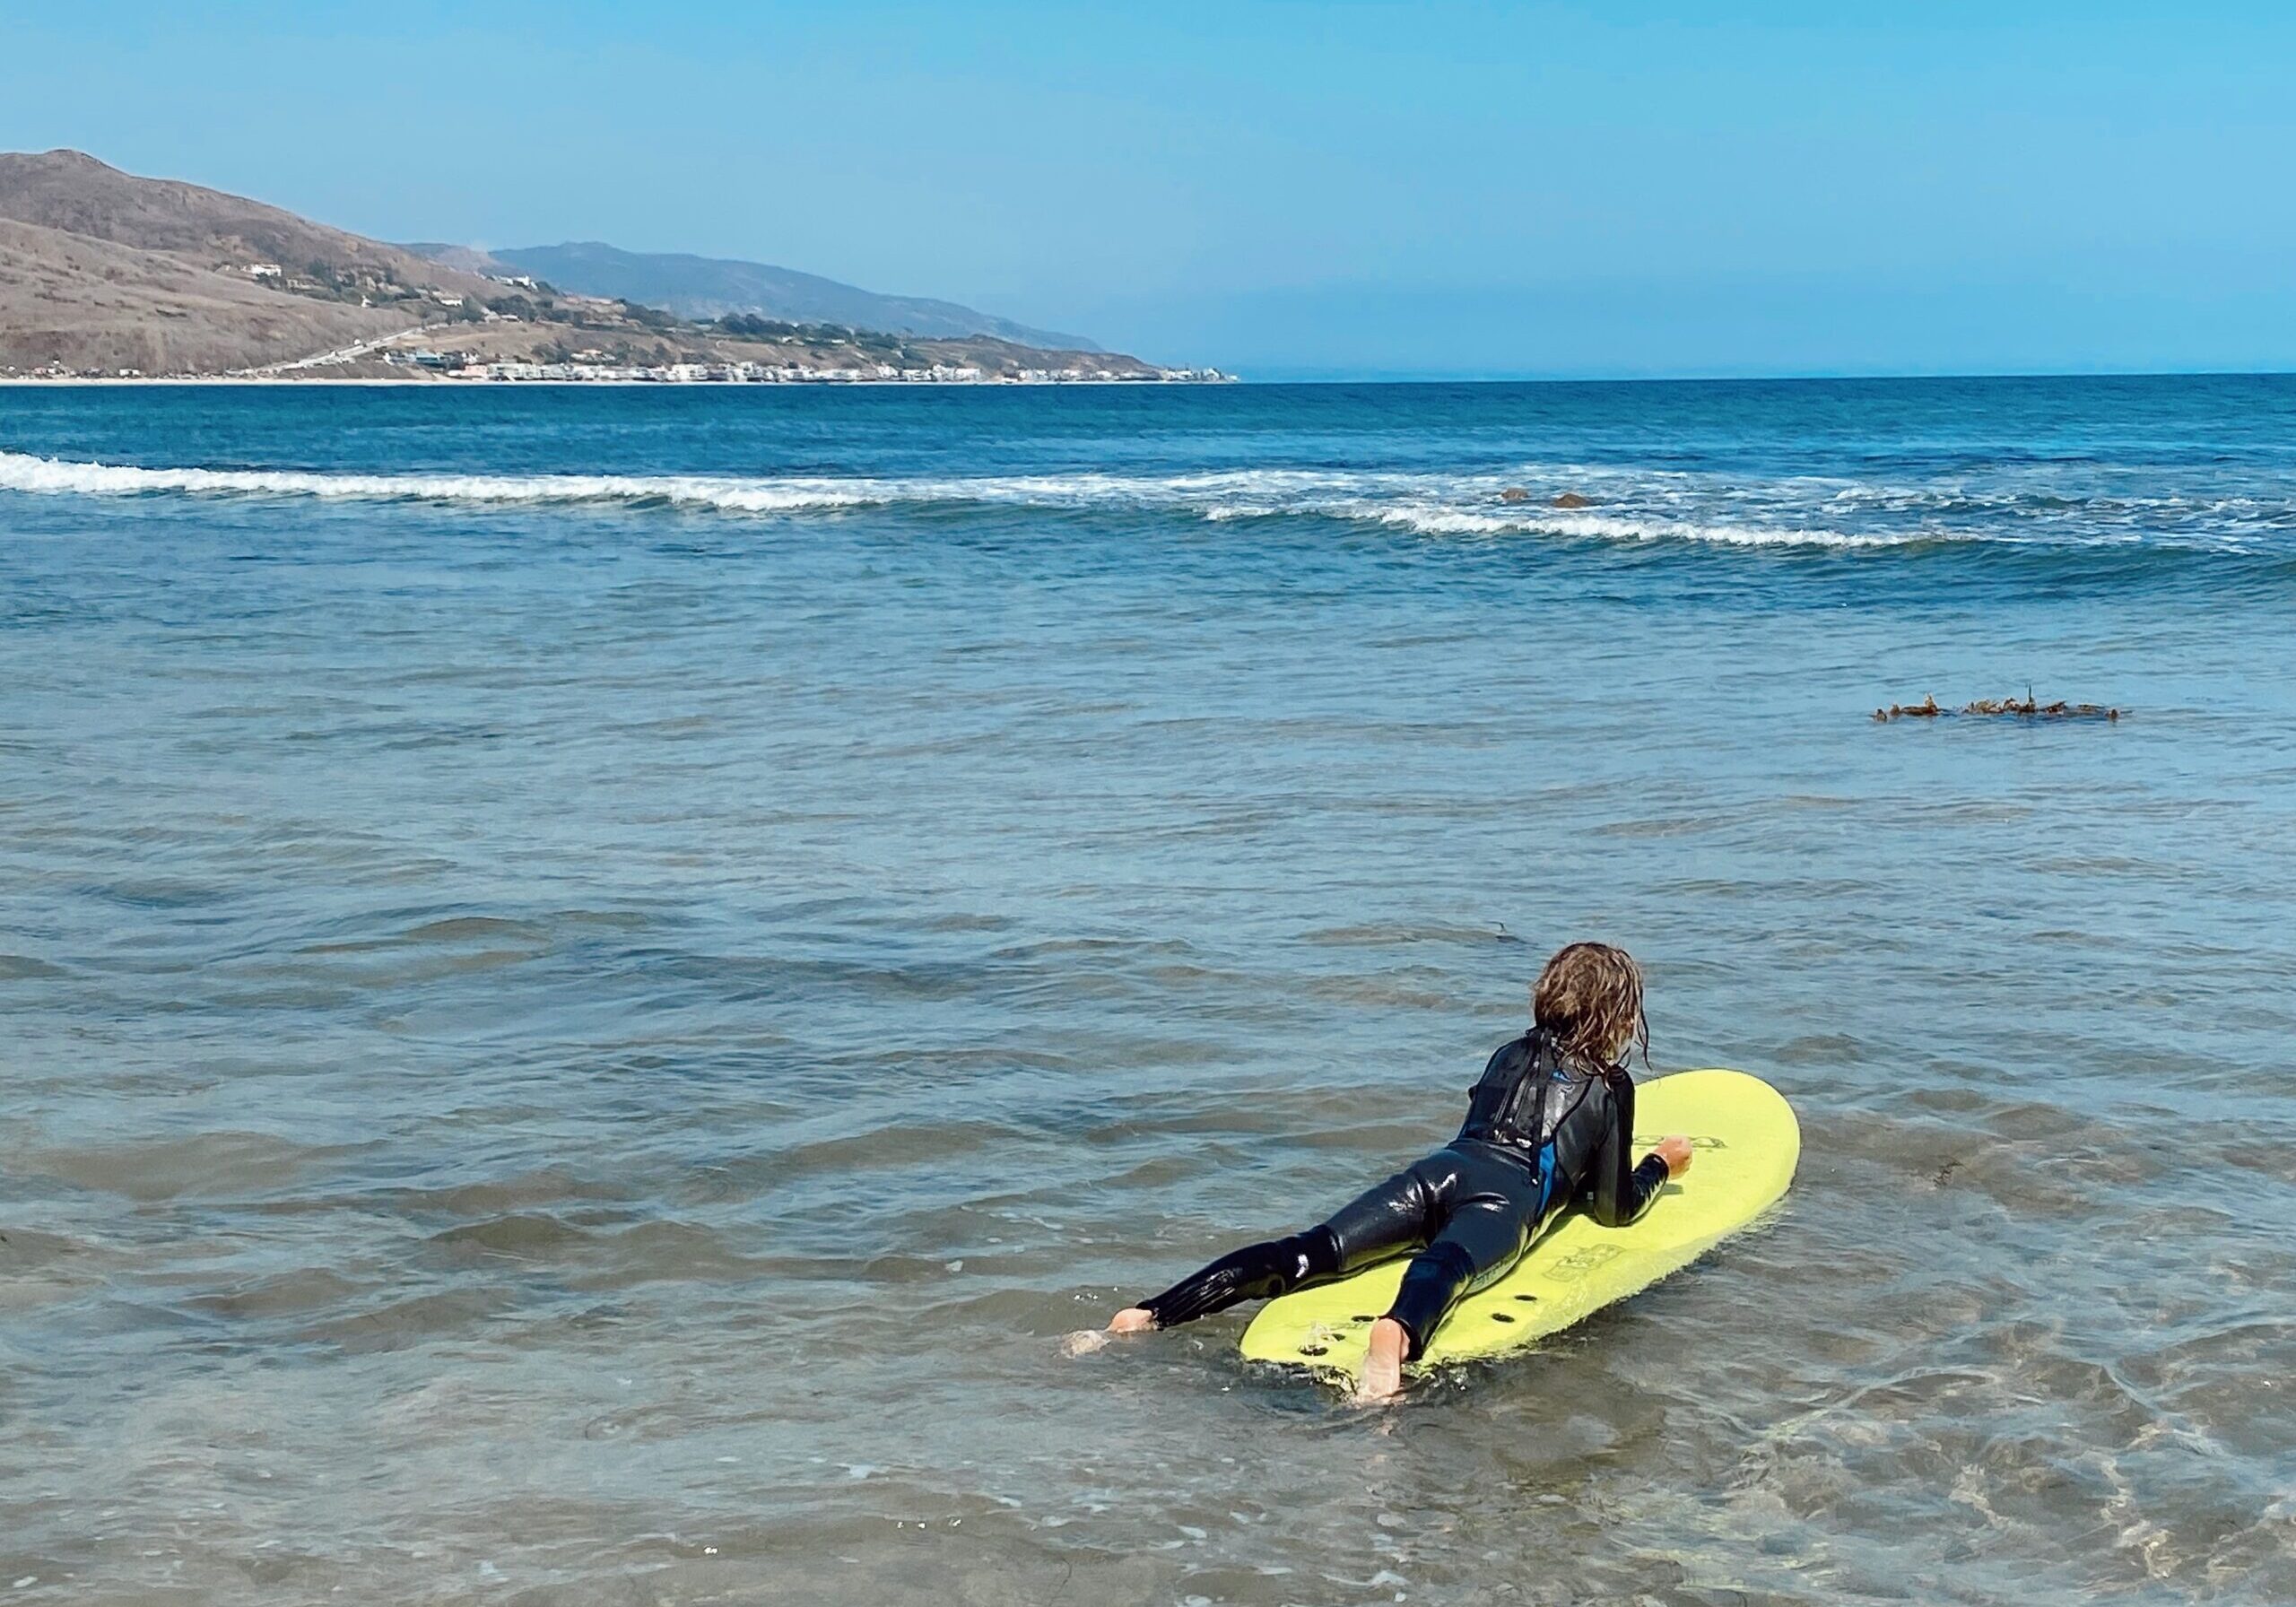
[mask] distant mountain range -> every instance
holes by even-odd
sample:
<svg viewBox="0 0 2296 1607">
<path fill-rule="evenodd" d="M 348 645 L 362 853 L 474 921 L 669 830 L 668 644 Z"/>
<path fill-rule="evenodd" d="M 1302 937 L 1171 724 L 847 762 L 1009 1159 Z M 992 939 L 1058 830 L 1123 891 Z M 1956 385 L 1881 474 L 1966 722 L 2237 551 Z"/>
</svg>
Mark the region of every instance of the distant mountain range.
<svg viewBox="0 0 2296 1607">
<path fill-rule="evenodd" d="M 636 254 L 597 241 L 487 250 L 425 241 L 403 248 L 465 272 L 499 275 L 526 274 L 573 293 L 625 300 L 702 320 L 745 313 L 797 324 L 839 325 L 864 330 L 940 337 L 988 336 L 1027 346 L 1096 352 L 1103 349 L 1079 335 L 1038 329 L 946 300 L 880 294 L 825 278 L 766 264 L 682 254 Z"/>
<path fill-rule="evenodd" d="M 444 308 L 439 297 L 471 298 L 499 287 L 397 248 L 311 222 L 275 207 L 192 185 L 129 176 L 77 151 L 0 154 L 0 369 L 61 368 L 75 372 L 208 373 L 292 358 L 379 336 L 420 321 L 414 308 Z M 370 296 L 283 295 L 279 281 L 322 264 L 349 282 L 391 283 L 406 292 L 403 307 Z"/>
<path fill-rule="evenodd" d="M 334 229 L 259 202 L 186 183 L 135 177 L 74 150 L 0 154 L 0 378 L 257 377 L 413 378 L 452 373 L 487 378 L 686 378 L 966 380 L 1198 378 L 944 302 L 878 296 L 835 282 L 753 264 L 628 254 L 590 244 L 489 254 L 448 247 L 401 248 Z"/>
</svg>

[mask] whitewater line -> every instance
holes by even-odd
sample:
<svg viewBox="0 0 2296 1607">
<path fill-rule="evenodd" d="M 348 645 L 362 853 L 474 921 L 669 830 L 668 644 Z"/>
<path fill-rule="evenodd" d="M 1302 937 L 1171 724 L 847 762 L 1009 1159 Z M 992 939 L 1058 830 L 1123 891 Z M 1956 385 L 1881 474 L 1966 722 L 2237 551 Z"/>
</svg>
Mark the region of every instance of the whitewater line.
<svg viewBox="0 0 2296 1607">
<path fill-rule="evenodd" d="M 1968 544 L 2092 548 L 2131 544 L 2134 535 L 1948 528 L 1928 522 L 1891 529 L 1845 530 L 1801 519 L 1824 509 L 1777 498 L 1749 503 L 1735 487 L 1735 508 L 1716 514 L 1681 495 L 1682 475 L 1657 470 L 1648 477 L 1611 465 L 1523 465 L 1509 470 L 1451 473 L 1288 468 L 1208 470 L 1138 477 L 1092 472 L 996 476 L 909 478 L 610 474 L 382 473 L 291 469 L 152 467 L 50 458 L 0 449 L 0 492 L 98 497 L 263 497 L 503 507 L 617 505 L 757 516 L 831 513 L 872 507 L 965 507 L 1078 513 L 1135 511 L 1220 522 L 1312 517 L 1465 539 L 1525 535 L 1622 544 L 1673 541 L 1735 547 L 1852 549 Z M 1612 491 L 1604 506 L 1582 508 L 1501 499 L 1500 491 L 1519 482 L 1600 484 Z M 1654 495 L 1667 505 L 1662 511 L 1632 506 Z"/>
</svg>

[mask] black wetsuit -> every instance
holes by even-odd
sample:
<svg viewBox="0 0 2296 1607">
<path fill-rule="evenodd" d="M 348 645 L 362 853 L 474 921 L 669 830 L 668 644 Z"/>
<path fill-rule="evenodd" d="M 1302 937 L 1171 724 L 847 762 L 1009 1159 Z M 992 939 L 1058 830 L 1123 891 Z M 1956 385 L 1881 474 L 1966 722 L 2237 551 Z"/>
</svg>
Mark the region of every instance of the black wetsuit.
<svg viewBox="0 0 2296 1607">
<path fill-rule="evenodd" d="M 1315 1229 L 1236 1250 L 1144 1304 L 1160 1328 L 1195 1319 L 1248 1299 L 1265 1299 L 1347 1275 L 1401 1254 L 1413 1254 L 1396 1299 L 1387 1315 L 1405 1327 L 1415 1357 L 1457 1300 L 1505 1275 L 1558 1210 L 1579 1203 L 1604 1227 L 1624 1226 L 1645 1212 L 1668 1174 L 1657 1154 L 1632 1162 L 1633 1085 L 1623 1068 L 1591 1069 L 1572 1062 L 1536 1030 L 1496 1050 L 1474 1090 L 1466 1119 L 1455 1141 L 1352 1201 Z"/>
</svg>

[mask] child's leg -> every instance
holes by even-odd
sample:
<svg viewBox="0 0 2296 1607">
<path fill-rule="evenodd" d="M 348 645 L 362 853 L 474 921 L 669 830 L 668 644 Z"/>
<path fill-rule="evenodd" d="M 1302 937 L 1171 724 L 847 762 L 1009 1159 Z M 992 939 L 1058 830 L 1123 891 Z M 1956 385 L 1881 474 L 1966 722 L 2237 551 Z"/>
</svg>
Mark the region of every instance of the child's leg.
<svg viewBox="0 0 2296 1607">
<path fill-rule="evenodd" d="M 1142 1305 L 1120 1312 L 1109 1326 L 1119 1333 L 1168 1327 L 1222 1310 L 1244 1300 L 1267 1299 L 1334 1280 L 1373 1263 L 1426 1244 L 1436 1197 L 1434 1188 L 1416 1167 L 1399 1173 L 1351 1202 L 1322 1224 L 1301 1234 L 1248 1246 L 1219 1259 Z"/>
<path fill-rule="evenodd" d="M 1479 1194 L 1460 1201 L 1443 1227 L 1412 1261 L 1388 1313 L 1376 1323 L 1369 1337 L 1369 1355 L 1358 1394 L 1366 1400 L 1384 1400 L 1399 1391 L 1401 1363 L 1422 1352 L 1437 1328 L 1461 1298 L 1494 1281 L 1509 1271 L 1528 1246 L 1538 1221 L 1535 1194 L 1510 1191 Z"/>
</svg>

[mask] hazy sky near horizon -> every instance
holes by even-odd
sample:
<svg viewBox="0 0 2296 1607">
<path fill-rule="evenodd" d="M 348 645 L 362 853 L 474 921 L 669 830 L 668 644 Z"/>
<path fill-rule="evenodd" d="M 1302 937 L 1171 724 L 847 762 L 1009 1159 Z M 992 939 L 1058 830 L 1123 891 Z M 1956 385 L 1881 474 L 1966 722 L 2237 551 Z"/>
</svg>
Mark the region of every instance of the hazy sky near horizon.
<svg viewBox="0 0 2296 1607">
<path fill-rule="evenodd" d="M 2283 4 L 1603 4 L 846 5 L 395 4 L 0 7 L 0 148 L 80 147 L 119 167 L 243 193 L 365 234 L 511 246 L 577 239 L 764 260 L 887 291 L 947 297 L 1164 360 L 1215 361 L 1256 375 L 1356 373 L 1587 375 L 2296 368 L 2296 7 Z"/>
</svg>

